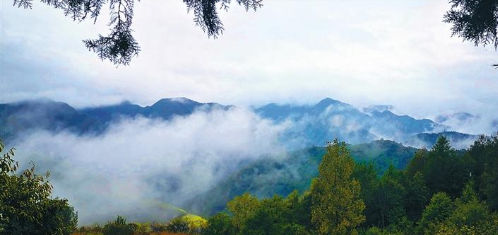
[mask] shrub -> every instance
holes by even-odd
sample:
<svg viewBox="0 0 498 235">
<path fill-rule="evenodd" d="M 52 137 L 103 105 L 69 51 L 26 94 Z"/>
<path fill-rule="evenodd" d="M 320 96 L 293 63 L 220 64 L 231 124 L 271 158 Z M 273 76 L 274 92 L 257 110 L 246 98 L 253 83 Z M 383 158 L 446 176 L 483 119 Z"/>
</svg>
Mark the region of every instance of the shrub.
<svg viewBox="0 0 498 235">
<path fill-rule="evenodd" d="M 112 222 L 107 223 L 104 227 L 102 231 L 103 231 L 103 235 L 133 235 L 135 231 L 135 226 L 132 224 L 128 224 L 126 223 L 126 219 L 124 217 L 118 216 L 116 220 Z"/>
<path fill-rule="evenodd" d="M 166 230 L 170 232 L 179 233 L 189 233 L 190 231 L 188 222 L 182 219 L 182 217 L 178 217 L 171 220 L 166 227 Z"/>
</svg>

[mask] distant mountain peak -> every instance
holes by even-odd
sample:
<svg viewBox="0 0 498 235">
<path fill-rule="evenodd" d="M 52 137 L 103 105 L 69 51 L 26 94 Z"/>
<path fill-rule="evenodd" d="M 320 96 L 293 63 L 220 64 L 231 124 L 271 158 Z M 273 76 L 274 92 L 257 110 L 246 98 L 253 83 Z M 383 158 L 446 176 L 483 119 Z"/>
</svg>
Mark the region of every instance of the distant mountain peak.
<svg viewBox="0 0 498 235">
<path fill-rule="evenodd" d="M 168 99 L 175 102 L 186 103 L 199 103 L 195 101 L 187 98 L 185 97 L 176 97 Z"/>
<path fill-rule="evenodd" d="M 318 102 L 316 105 L 325 105 L 336 104 L 340 103 L 341 104 L 346 104 L 342 102 L 328 97 L 326 98 L 325 98 Z"/>
<path fill-rule="evenodd" d="M 325 98 L 316 104 L 313 108 L 314 109 L 320 111 L 322 111 L 326 109 L 330 106 L 338 106 L 344 108 L 354 108 L 352 105 L 336 100 L 329 98 Z"/>
<path fill-rule="evenodd" d="M 175 97 L 171 98 L 163 98 L 159 100 L 151 106 L 154 106 L 160 104 L 200 104 L 199 102 L 183 97 Z"/>
</svg>

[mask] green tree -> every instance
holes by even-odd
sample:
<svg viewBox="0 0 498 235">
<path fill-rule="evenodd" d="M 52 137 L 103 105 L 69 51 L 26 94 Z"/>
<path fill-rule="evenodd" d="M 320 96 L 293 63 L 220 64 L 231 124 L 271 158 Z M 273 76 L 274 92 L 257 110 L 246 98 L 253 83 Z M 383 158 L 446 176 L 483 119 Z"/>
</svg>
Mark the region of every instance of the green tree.
<svg viewBox="0 0 498 235">
<path fill-rule="evenodd" d="M 227 207 L 229 212 L 233 214 L 232 221 L 235 228 L 239 231 L 243 230 L 246 222 L 249 218 L 253 216 L 260 204 L 259 200 L 255 197 L 247 193 L 243 194 L 243 195 L 236 197 L 231 201 L 227 203 Z"/>
<path fill-rule="evenodd" d="M 248 235 L 284 235 L 285 230 L 284 229 L 288 223 L 287 218 L 288 220 L 289 211 L 286 207 L 284 199 L 280 196 L 275 196 L 272 198 L 263 199 L 257 209 L 255 210 L 253 215 L 249 217 L 246 221 L 241 234 Z"/>
<path fill-rule="evenodd" d="M 132 33 L 131 27 L 134 15 L 134 8 L 135 0 L 40 0 L 41 2 L 58 9 L 62 9 L 65 15 L 76 21 L 83 21 L 89 18 L 95 22 L 100 15 L 101 9 L 108 4 L 110 11 L 110 22 L 111 32 L 106 36 L 99 35 L 98 39 L 90 40 L 84 40 L 85 46 L 90 50 L 96 53 L 102 60 L 107 59 L 117 65 L 121 64 L 128 65 L 133 57 L 139 54 L 140 48 Z M 189 11 L 194 12 L 194 22 L 198 26 L 211 37 L 217 38 L 224 30 L 223 24 L 218 15 L 218 9 L 228 10 L 232 0 L 183 0 Z M 251 9 L 255 10 L 262 6 L 262 0 L 235 0 L 238 4 L 243 6 L 247 10 Z M 27 8 L 32 8 L 32 0 L 12 0 L 15 6 Z"/>
<path fill-rule="evenodd" d="M 425 149 L 421 149 L 416 152 L 406 168 L 405 173 L 407 177 L 411 178 L 415 176 L 415 174 L 419 172 L 422 173 L 427 164 L 428 160 L 428 151 Z"/>
<path fill-rule="evenodd" d="M 311 211 L 311 220 L 318 234 L 354 234 L 358 232 L 354 229 L 366 219 L 362 213 L 365 207 L 363 202 L 360 197 L 360 183 L 351 177 L 355 166 L 355 164 L 344 142 L 340 143 L 335 139 L 332 143 L 327 146 L 327 152 L 323 157 L 318 169 L 319 173 L 318 177 L 313 180 L 311 187 L 311 196 L 312 200 Z"/>
<path fill-rule="evenodd" d="M 498 157 L 498 137 L 497 135 L 489 137 L 485 136 L 481 136 L 475 141 L 464 155 L 466 167 L 475 183 L 475 187 L 479 195 L 481 200 L 485 200 L 492 211 L 498 210 Z"/>
<path fill-rule="evenodd" d="M 477 194 L 474 189 L 474 184 L 471 180 L 465 187 L 461 197 L 455 201 L 455 209 L 453 213 L 449 219 L 449 221 L 458 227 L 462 227 L 465 226 L 470 228 L 483 226 L 491 216 L 491 214 L 487 206 L 483 203 L 479 201 Z"/>
<path fill-rule="evenodd" d="M 401 182 L 401 172 L 396 170 L 393 165 L 391 165 L 380 180 L 378 184 L 374 193 L 374 209 L 378 214 L 378 218 L 377 225 L 383 228 L 391 224 L 395 224 L 401 221 L 404 215 L 405 217 L 404 203 L 405 189 Z"/>
<path fill-rule="evenodd" d="M 474 182 L 472 181 L 466 184 L 465 188 L 460 198 L 456 199 L 454 203 L 455 208 L 450 217 L 433 227 L 436 228 L 431 232 L 435 234 L 446 235 L 466 235 L 489 234 L 495 234 L 498 229 L 498 216 L 491 213 L 485 203 L 480 201 L 474 188 Z"/>
<path fill-rule="evenodd" d="M 498 44 L 498 0 L 450 0 L 451 5 L 451 9 L 445 14 L 444 19 L 445 22 L 453 24 L 452 29 L 452 35 L 461 37 L 465 41 L 472 41 L 476 46 L 481 45 L 491 45 L 497 48 Z M 498 67 L 498 64 L 493 65 Z"/>
<path fill-rule="evenodd" d="M 477 189 L 482 195 L 482 189 L 484 185 L 484 182 L 482 177 L 484 173 L 486 166 L 487 158 L 487 154 L 489 139 L 487 136 L 481 135 L 470 147 L 464 154 L 464 161 L 469 172 L 473 179 Z"/>
<path fill-rule="evenodd" d="M 288 209 L 288 219 L 289 223 L 303 226 L 303 228 L 307 231 L 311 230 L 312 227 L 311 222 L 311 197 L 309 192 L 305 192 L 301 197 L 296 189 L 290 194 L 288 196 L 285 200 L 286 206 Z"/>
<path fill-rule="evenodd" d="M 372 163 L 360 163 L 356 165 L 353 174 L 353 178 L 359 181 L 361 188 L 361 197 L 365 205 L 364 215 L 366 219 L 364 223 L 367 226 L 376 224 L 380 217 L 377 209 L 375 194 L 379 183 L 378 175 L 377 171 Z"/>
<path fill-rule="evenodd" d="M 18 171 L 18 163 L 13 159 L 14 155 L 14 148 L 4 153 L 4 146 L 2 140 L 0 140 L 0 152 L 3 156 L 0 157 L 0 234 L 7 234 L 12 235 L 23 234 L 38 235 L 52 234 L 63 235 L 70 234 L 76 229 L 77 221 L 77 216 L 72 207 L 70 207 L 66 199 L 51 198 L 52 186 L 48 180 L 49 174 L 43 175 L 36 174 L 34 165 L 29 169 L 24 170 L 20 174 Z"/>
<path fill-rule="evenodd" d="M 440 192 L 435 194 L 431 199 L 429 204 L 423 212 L 422 217 L 419 223 L 419 229 L 420 233 L 427 234 L 434 234 L 437 229 L 438 224 L 444 221 L 452 215 L 454 208 L 453 203 L 450 197 L 446 193 Z"/>
<path fill-rule="evenodd" d="M 232 221 L 229 215 L 225 213 L 219 213 L 209 218 L 207 226 L 202 232 L 203 235 L 231 235 L 235 234 L 235 229 L 232 223 Z"/>
<path fill-rule="evenodd" d="M 469 176 L 468 172 L 464 168 L 462 158 L 457 156 L 455 150 L 450 145 L 448 139 L 441 135 L 433 147 L 429 152 L 426 167 L 425 165 L 423 174 L 426 182 L 426 186 L 430 189 L 432 194 L 439 192 L 444 192 L 454 198 L 458 197 L 462 191 L 463 187 Z"/>
<path fill-rule="evenodd" d="M 481 187 L 486 200 L 489 205 L 494 211 L 498 211 L 498 149 L 498 135 L 495 135 L 488 140 L 486 144 L 486 149 L 484 155 L 485 162 L 484 171 L 482 175 L 482 183 Z"/>
<path fill-rule="evenodd" d="M 405 185 L 406 192 L 405 197 L 405 204 L 404 204 L 407 215 L 408 218 L 413 221 L 417 221 L 420 219 L 422 212 L 429 201 L 430 195 L 429 189 L 425 186 L 425 182 L 423 176 L 419 171 L 411 178 L 407 177 Z"/>
<path fill-rule="evenodd" d="M 111 222 L 108 222 L 103 228 L 103 235 L 133 235 L 135 231 L 133 224 L 129 224 L 127 223 L 125 218 L 121 216 L 117 216 L 116 220 Z"/>
</svg>

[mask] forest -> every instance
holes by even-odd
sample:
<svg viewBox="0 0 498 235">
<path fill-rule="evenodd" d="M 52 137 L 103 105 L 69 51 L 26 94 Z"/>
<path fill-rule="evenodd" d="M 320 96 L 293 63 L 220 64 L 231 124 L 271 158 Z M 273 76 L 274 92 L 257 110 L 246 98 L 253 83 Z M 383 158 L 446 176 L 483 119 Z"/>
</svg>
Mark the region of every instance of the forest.
<svg viewBox="0 0 498 235">
<path fill-rule="evenodd" d="M 366 234 L 496 234 L 498 227 L 498 136 L 481 136 L 466 151 L 456 151 L 443 135 L 431 149 L 418 149 L 404 169 L 396 169 L 392 164 L 380 175 L 375 162 L 355 162 L 346 143 L 335 140 L 329 143 L 318 167 L 318 176 L 311 180 L 309 188 L 303 192 L 294 191 L 288 195 L 278 195 L 262 198 L 246 193 L 235 197 L 229 201 L 223 211 L 205 218 L 187 213 L 170 221 L 141 223 L 131 222 L 120 216 L 107 224 L 77 227 L 77 214 L 66 199 L 52 198 L 51 193 L 50 174 L 38 175 L 33 162 L 31 168 L 21 171 L 14 157 L 15 149 L 6 150 L 2 142 L 0 149 L 3 153 L 0 163 L 0 212 L 0 234 L 67 234 L 80 235 L 203 234 L 207 235 L 230 234 Z"/>
</svg>

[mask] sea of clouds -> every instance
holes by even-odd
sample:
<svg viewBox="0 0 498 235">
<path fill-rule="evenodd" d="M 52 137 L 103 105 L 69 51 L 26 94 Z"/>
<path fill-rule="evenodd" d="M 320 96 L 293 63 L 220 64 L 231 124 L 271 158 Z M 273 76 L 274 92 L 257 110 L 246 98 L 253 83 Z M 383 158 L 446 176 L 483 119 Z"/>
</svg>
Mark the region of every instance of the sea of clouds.
<svg viewBox="0 0 498 235">
<path fill-rule="evenodd" d="M 96 136 L 85 135 L 81 136 L 68 132 L 51 133 L 44 131 L 37 131 L 18 139 L 14 144 L 18 150 L 16 157 L 25 168 L 30 161 L 35 163 L 39 172 L 51 171 L 51 181 L 54 186 L 54 195 L 68 199 L 78 212 L 80 225 L 110 220 L 119 214 L 131 220 L 163 220 L 171 218 L 176 212 L 167 207 L 172 206 L 184 207 L 187 202 L 207 191 L 241 164 L 266 156 L 282 156 L 284 148 L 279 142 L 279 137 L 283 130 L 287 128 L 284 124 L 276 125 L 267 120 L 262 119 L 248 109 L 232 108 L 228 111 L 218 110 L 209 112 L 199 111 L 185 117 L 177 117 L 169 121 L 142 118 L 126 119 L 112 125 L 104 134 Z"/>
</svg>

